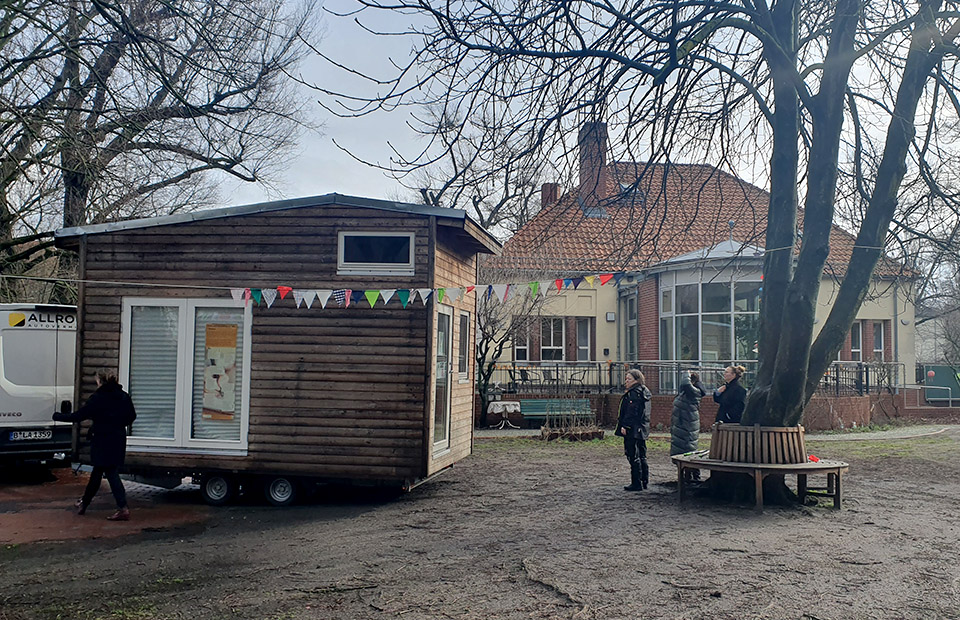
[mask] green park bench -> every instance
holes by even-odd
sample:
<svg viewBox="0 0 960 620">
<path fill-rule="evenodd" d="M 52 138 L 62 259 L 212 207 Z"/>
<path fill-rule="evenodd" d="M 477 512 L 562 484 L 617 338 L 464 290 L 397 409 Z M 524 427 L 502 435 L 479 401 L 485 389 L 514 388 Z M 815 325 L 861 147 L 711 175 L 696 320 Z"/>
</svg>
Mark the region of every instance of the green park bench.
<svg viewBox="0 0 960 620">
<path fill-rule="evenodd" d="M 579 423 L 583 424 L 595 422 L 596 416 L 592 410 L 588 399 L 525 399 L 520 401 L 521 412 L 523 419 L 533 422 L 548 423 L 552 426 L 567 425 L 573 423 Z"/>
</svg>

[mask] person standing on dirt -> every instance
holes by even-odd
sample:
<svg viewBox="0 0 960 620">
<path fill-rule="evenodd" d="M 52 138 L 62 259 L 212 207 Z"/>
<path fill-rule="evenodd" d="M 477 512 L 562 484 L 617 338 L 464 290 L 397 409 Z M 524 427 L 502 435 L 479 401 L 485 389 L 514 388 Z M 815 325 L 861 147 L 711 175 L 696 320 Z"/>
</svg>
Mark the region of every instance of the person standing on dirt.
<svg viewBox="0 0 960 620">
<path fill-rule="evenodd" d="M 678 394 L 673 403 L 671 419 L 671 444 L 670 455 L 683 454 L 697 450 L 700 427 L 700 417 L 699 412 L 700 402 L 706 393 L 697 372 L 682 373 Z M 685 470 L 684 475 L 689 480 L 700 480 L 700 470 Z"/>
<path fill-rule="evenodd" d="M 640 491 L 648 487 L 649 470 L 646 455 L 646 440 L 649 436 L 651 405 L 651 392 L 646 388 L 644 376 L 639 370 L 632 369 L 627 372 L 625 379 L 626 390 L 620 401 L 616 435 L 624 438 L 624 451 L 631 468 L 631 484 L 623 488 L 628 491 Z"/>
<path fill-rule="evenodd" d="M 127 429 L 136 418 L 135 408 L 130 397 L 118 382 L 116 374 L 111 370 L 99 370 L 96 375 L 97 389 L 84 406 L 73 413 L 54 413 L 53 419 L 57 421 L 78 423 L 84 420 L 93 420 L 87 435 L 91 450 L 92 473 L 83 495 L 75 504 L 77 514 L 82 516 L 101 486 L 102 477 L 106 476 L 117 506 L 117 511 L 106 519 L 114 521 L 127 521 L 130 517 L 124 487 L 119 475 L 119 467 L 124 464 Z"/>
<path fill-rule="evenodd" d="M 716 423 L 739 423 L 745 408 L 747 390 L 739 383 L 746 368 L 739 366 L 728 366 L 724 371 L 725 384 L 716 389 L 713 394 L 713 399 L 718 405 Z"/>
</svg>

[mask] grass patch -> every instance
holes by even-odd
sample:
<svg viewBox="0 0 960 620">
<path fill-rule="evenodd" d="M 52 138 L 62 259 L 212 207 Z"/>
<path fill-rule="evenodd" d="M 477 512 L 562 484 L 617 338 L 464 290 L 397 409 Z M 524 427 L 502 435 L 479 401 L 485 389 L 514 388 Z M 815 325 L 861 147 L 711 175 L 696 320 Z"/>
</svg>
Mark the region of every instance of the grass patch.
<svg viewBox="0 0 960 620">
<path fill-rule="evenodd" d="M 856 458 L 861 459 L 895 458 L 909 458 L 937 462 L 955 462 L 960 455 L 960 443 L 948 436 L 933 436 L 893 440 L 861 441 L 822 441 L 810 440 L 806 442 L 807 452 L 816 455 L 821 458 L 840 459 Z"/>
<path fill-rule="evenodd" d="M 39 616 L 45 620 L 71 620 L 75 619 L 84 620 L 159 620 L 157 606 L 139 597 L 133 597 L 109 602 L 96 609 L 86 609 L 71 605 L 63 604 L 48 606 L 39 611 Z"/>
</svg>

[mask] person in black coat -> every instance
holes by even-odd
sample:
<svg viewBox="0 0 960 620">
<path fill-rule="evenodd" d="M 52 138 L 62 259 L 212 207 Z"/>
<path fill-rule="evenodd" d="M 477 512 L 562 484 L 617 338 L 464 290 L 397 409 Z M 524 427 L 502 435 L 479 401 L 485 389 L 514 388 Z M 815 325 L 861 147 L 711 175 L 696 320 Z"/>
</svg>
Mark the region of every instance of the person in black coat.
<svg viewBox="0 0 960 620">
<path fill-rule="evenodd" d="M 630 491 L 639 491 L 648 487 L 649 470 L 646 455 L 646 440 L 649 436 L 651 408 L 651 392 L 646 388 L 643 374 L 639 370 L 633 369 L 627 372 L 625 380 L 626 391 L 620 401 L 616 435 L 624 437 L 624 451 L 631 468 L 631 484 L 623 489 Z"/>
<path fill-rule="evenodd" d="M 706 393 L 697 372 L 682 373 L 678 394 L 673 403 L 671 419 L 671 442 L 670 455 L 683 454 L 697 450 L 700 427 L 699 409 L 701 400 Z M 699 470 L 684 470 L 689 472 L 692 479 L 699 480 Z"/>
<path fill-rule="evenodd" d="M 116 374 L 109 370 L 100 370 L 96 378 L 98 388 L 83 407 L 73 413 L 55 413 L 52 418 L 57 421 L 78 423 L 84 420 L 93 420 L 86 438 L 90 441 L 92 472 L 84 493 L 75 505 L 77 514 L 83 515 L 100 487 L 102 478 L 106 476 L 117 505 L 117 511 L 107 519 L 112 520 L 129 520 L 130 515 L 126 499 L 125 490 L 119 475 L 119 467 L 124 464 L 127 429 L 136 418 L 135 408 L 130 397 L 118 382 Z"/>
<path fill-rule="evenodd" d="M 725 384 L 714 391 L 713 397 L 718 406 L 716 418 L 716 423 L 739 423 L 745 408 L 746 396 L 746 390 L 739 382 L 745 370 L 744 366 L 728 366 L 724 372 Z"/>
</svg>

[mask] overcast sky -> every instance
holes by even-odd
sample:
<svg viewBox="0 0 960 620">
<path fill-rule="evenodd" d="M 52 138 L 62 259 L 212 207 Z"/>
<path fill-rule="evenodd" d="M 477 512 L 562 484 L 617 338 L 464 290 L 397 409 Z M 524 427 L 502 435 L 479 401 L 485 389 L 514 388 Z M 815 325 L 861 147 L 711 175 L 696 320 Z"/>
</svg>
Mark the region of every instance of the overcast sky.
<svg viewBox="0 0 960 620">
<path fill-rule="evenodd" d="M 318 94 L 302 86 L 298 92 L 304 98 L 315 122 L 323 125 L 320 135 L 303 134 L 301 147 L 285 174 L 275 182 L 275 192 L 260 185 L 226 180 L 221 187 L 223 206 L 245 204 L 268 200 L 326 194 L 331 192 L 374 198 L 396 198 L 409 192 L 381 172 L 356 161 L 336 146 L 334 141 L 364 158 L 374 161 L 387 162 L 392 154 L 387 143 L 393 144 L 408 154 L 417 148 L 418 143 L 405 123 L 402 113 L 382 114 L 352 119 L 341 119 L 331 115 L 317 104 Z M 351 19 L 325 15 L 321 19 L 322 32 L 318 48 L 336 59 L 380 77 L 390 76 L 389 57 L 402 60 L 408 57 L 411 41 L 393 37 L 373 36 L 357 27 Z M 319 84 L 350 85 L 345 74 L 312 55 L 300 66 L 304 80 Z M 329 0 L 324 4 L 334 10 L 357 6 L 348 0 Z"/>
</svg>

